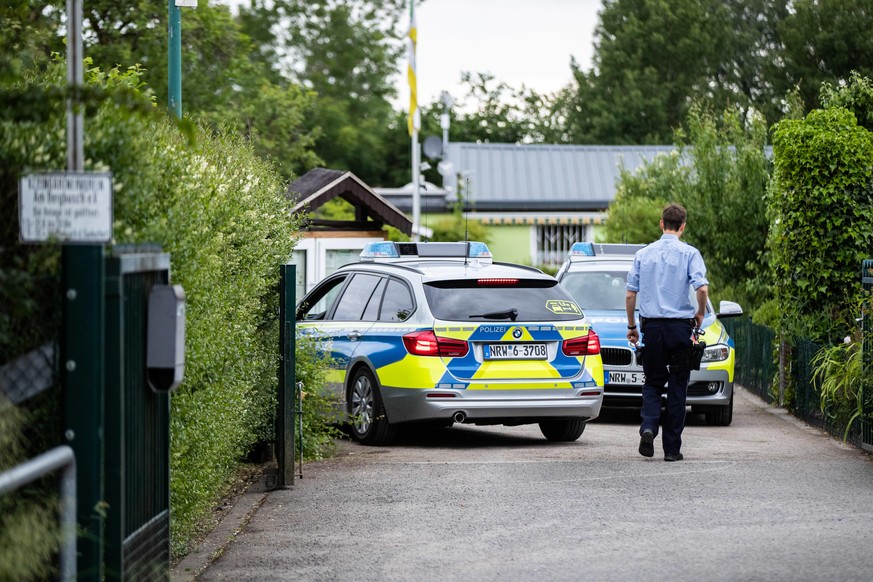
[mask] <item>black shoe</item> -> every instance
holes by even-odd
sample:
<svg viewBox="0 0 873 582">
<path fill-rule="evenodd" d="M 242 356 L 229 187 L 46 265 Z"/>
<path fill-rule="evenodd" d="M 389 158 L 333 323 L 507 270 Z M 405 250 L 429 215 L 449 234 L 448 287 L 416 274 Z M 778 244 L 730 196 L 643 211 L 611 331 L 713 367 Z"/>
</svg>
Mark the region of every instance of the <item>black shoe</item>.
<svg viewBox="0 0 873 582">
<path fill-rule="evenodd" d="M 683 456 L 681 452 L 679 453 L 671 453 L 665 454 L 664 460 L 668 462 L 672 462 L 679 461 L 683 460 Z"/>
<path fill-rule="evenodd" d="M 646 429 L 641 435 L 639 447 L 639 453 L 645 457 L 654 457 L 654 436 L 653 431 Z"/>
</svg>

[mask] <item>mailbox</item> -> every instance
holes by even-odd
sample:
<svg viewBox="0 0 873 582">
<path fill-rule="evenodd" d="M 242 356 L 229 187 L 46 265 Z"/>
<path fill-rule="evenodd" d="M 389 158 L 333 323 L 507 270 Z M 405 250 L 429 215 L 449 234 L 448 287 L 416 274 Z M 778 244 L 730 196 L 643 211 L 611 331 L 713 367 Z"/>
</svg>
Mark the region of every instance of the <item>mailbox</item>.
<svg viewBox="0 0 873 582">
<path fill-rule="evenodd" d="M 174 390 L 182 381 L 184 372 L 185 346 L 185 297 L 183 288 L 179 285 L 154 285 L 150 291 L 148 302 L 146 376 L 148 384 L 154 391 L 161 392 Z"/>
</svg>

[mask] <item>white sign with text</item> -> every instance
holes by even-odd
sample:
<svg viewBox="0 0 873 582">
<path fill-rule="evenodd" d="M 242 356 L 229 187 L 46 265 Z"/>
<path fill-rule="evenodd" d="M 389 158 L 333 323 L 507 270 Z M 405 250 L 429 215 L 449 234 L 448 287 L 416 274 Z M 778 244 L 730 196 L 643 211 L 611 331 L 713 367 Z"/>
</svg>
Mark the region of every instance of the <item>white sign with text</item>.
<svg viewBox="0 0 873 582">
<path fill-rule="evenodd" d="M 109 173 L 59 172 L 27 175 L 21 178 L 19 184 L 19 206 L 20 238 L 22 243 L 36 243 L 54 240 L 61 242 L 86 243 L 109 243 L 112 237 L 113 206 L 112 177 Z"/>
</svg>

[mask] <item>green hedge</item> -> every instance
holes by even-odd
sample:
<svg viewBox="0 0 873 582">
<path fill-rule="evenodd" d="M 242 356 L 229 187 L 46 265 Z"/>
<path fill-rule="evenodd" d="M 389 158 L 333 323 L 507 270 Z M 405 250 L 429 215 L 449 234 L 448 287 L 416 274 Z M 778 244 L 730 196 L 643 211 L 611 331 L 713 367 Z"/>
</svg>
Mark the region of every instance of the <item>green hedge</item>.
<svg viewBox="0 0 873 582">
<path fill-rule="evenodd" d="M 858 268 L 860 261 L 868 256 L 873 237 L 873 133 L 858 124 L 855 115 L 841 106 L 830 109 L 812 111 L 803 119 L 787 119 L 776 124 L 773 135 L 775 170 L 767 197 L 768 210 L 772 219 L 769 242 L 775 279 L 776 294 L 782 316 L 781 328 L 793 335 L 810 337 L 814 342 L 835 343 L 853 331 L 858 314 L 861 289 Z"/>
<path fill-rule="evenodd" d="M 171 281 L 184 286 L 187 302 L 186 378 L 172 398 L 171 433 L 171 487 L 173 551 L 183 552 L 238 464 L 254 444 L 272 438 L 278 359 L 277 288 L 280 264 L 288 260 L 297 238 L 297 223 L 283 194 L 285 185 L 271 164 L 257 157 L 249 143 L 227 132 L 208 132 L 189 123 L 178 125 L 155 107 L 142 92 L 138 69 L 88 72 L 87 82 L 95 92 L 85 116 L 86 170 L 113 172 L 115 243 L 159 243 L 171 256 Z M 54 170 L 65 167 L 65 119 L 62 99 L 45 118 L 35 121 L 6 121 L 0 127 L 0 160 L 14 160 L 15 164 L 6 174 Z M 47 94 L 64 85 L 64 70 L 58 65 L 25 81 L 45 88 Z"/>
</svg>

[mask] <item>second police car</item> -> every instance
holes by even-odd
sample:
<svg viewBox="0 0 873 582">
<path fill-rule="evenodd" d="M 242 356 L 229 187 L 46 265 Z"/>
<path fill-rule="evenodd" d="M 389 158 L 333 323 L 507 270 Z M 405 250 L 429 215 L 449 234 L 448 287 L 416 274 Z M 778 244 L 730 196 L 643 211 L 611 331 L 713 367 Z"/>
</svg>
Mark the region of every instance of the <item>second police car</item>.
<svg viewBox="0 0 873 582">
<path fill-rule="evenodd" d="M 581 436 L 588 420 L 598 417 L 603 397 L 603 375 L 598 337 L 571 296 L 551 276 L 531 267 L 493 262 L 489 251 L 483 243 L 406 243 L 384 242 L 366 246 L 358 263 L 345 264 L 310 291 L 297 305 L 298 332 L 316 336 L 331 362 L 330 382 L 343 402 L 353 438 L 364 444 L 379 445 L 390 443 L 399 424 L 424 422 L 448 426 L 454 423 L 515 425 L 537 423 L 547 440 L 572 442 Z"/>
<path fill-rule="evenodd" d="M 634 253 L 645 245 L 617 244 L 575 243 L 556 277 L 577 301 L 601 339 L 601 352 L 605 375 L 605 406 L 640 406 L 642 400 L 643 370 L 626 338 L 627 319 L 625 302 L 627 274 L 632 264 Z M 734 343 L 719 319 L 742 315 L 742 308 L 736 302 L 720 301 L 720 313 L 715 313 L 709 301 L 702 327 L 704 334 L 699 338 L 707 344 L 699 371 L 691 371 L 687 400 L 693 412 L 704 414 L 707 424 L 725 426 L 732 422 L 735 355 Z"/>
</svg>

